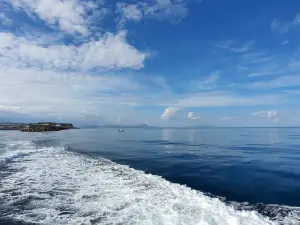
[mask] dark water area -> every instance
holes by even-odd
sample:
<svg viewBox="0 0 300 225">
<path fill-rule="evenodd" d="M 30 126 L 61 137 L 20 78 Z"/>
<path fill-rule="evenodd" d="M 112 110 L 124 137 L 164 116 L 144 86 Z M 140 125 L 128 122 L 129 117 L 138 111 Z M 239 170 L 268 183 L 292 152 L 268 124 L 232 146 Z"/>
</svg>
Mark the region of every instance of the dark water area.
<svg viewBox="0 0 300 225">
<path fill-rule="evenodd" d="M 114 129 L 87 130 L 76 140 L 69 142 L 69 146 L 75 151 L 106 158 L 121 164 L 124 164 L 149 173 L 161 176 L 172 182 L 186 185 L 194 189 L 221 196 L 233 201 L 246 201 L 252 203 L 281 204 L 293 206 L 300 206 L 300 129 L 263 128 L 259 129 L 247 128 L 241 129 L 235 128 L 223 129 L 210 128 L 212 129 L 127 129 L 125 133 L 119 133 Z"/>
<path fill-rule="evenodd" d="M 14 132 L 0 132 L 0 139 L 4 144 L 8 142 L 29 141 L 37 148 L 63 147 L 65 152 L 74 152 L 92 159 L 106 159 L 121 165 L 126 165 L 138 171 L 143 171 L 147 174 L 156 175 L 174 184 L 181 184 L 198 191 L 212 198 L 216 196 L 228 205 L 240 210 L 254 210 L 276 222 L 277 218 L 292 214 L 292 220 L 281 220 L 280 224 L 299 224 L 300 190 L 300 129 L 296 128 L 213 128 L 191 129 L 149 129 L 135 128 L 125 129 L 125 133 L 119 133 L 118 129 L 108 128 L 101 129 L 86 129 L 66 131 L 54 133 L 39 133 L 33 134 Z M 22 159 L 22 153 L 14 158 L 4 158 L 2 164 L 2 179 L 6 179 L 14 168 L 10 168 L 10 164 Z M 21 144 L 11 147 L 16 149 L 23 148 Z M 177 224 L 175 223 L 156 223 L 160 224 Z M 207 224 L 219 224 L 211 222 Z"/>
</svg>

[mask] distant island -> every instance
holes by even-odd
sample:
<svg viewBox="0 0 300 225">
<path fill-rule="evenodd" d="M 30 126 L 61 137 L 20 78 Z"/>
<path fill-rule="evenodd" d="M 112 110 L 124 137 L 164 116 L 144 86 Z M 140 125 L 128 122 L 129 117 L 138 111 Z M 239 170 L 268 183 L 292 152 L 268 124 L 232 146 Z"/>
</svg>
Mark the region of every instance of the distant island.
<svg viewBox="0 0 300 225">
<path fill-rule="evenodd" d="M 78 129 L 72 125 L 74 124 L 69 123 L 65 123 L 47 122 L 40 122 L 38 123 L 27 123 L 29 124 L 21 123 L 4 123 L 0 124 L 0 130 L 18 130 L 24 132 L 41 132 L 58 131 L 72 129 Z"/>
<path fill-rule="evenodd" d="M 116 129 L 125 128 L 157 128 L 154 126 L 150 126 L 146 124 L 132 125 L 127 125 L 110 124 L 106 125 L 82 125 L 82 128 L 92 129 L 105 128 L 118 128 Z"/>
<path fill-rule="evenodd" d="M 149 126 L 146 124 L 142 124 L 138 125 L 105 125 L 101 127 L 110 128 L 154 128 L 154 126 Z"/>
</svg>

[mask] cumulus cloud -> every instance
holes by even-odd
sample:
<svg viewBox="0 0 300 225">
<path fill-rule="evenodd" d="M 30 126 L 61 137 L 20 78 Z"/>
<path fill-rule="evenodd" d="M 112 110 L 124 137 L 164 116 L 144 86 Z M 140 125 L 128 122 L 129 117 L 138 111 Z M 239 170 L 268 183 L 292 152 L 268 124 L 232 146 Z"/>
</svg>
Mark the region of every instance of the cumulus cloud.
<svg viewBox="0 0 300 225">
<path fill-rule="evenodd" d="M 260 117 L 265 118 L 269 120 L 273 120 L 273 121 L 277 122 L 279 121 L 278 114 L 276 110 L 270 110 L 268 111 L 264 111 L 254 112 L 253 111 L 252 116 L 256 117 Z"/>
<path fill-rule="evenodd" d="M 117 8 L 116 12 L 120 14 L 121 18 L 121 19 L 120 23 L 124 23 L 128 20 L 136 21 L 137 22 L 141 20 L 143 16 L 143 14 L 142 10 L 138 4 L 137 4 L 118 3 L 117 4 Z"/>
<path fill-rule="evenodd" d="M 107 68 L 111 69 L 116 68 L 129 68 L 138 69 L 143 67 L 143 63 L 147 56 L 147 53 L 140 52 L 135 48 L 127 43 L 126 38 L 126 31 L 122 31 L 115 35 L 111 33 L 106 33 L 102 38 L 97 41 L 93 41 L 85 43 L 79 46 L 71 45 L 50 45 L 46 46 L 35 41 L 29 40 L 25 37 L 18 37 L 8 33 L 0 32 L 0 65 L 21 66 L 28 66 L 28 65 L 44 69 L 57 69 L 64 70 L 68 69 L 85 70 L 100 68 Z"/>
<path fill-rule="evenodd" d="M 196 116 L 195 116 L 193 112 L 189 112 L 187 117 L 188 117 L 189 120 L 198 120 L 201 118 Z"/>
<path fill-rule="evenodd" d="M 179 108 L 173 107 L 169 107 L 167 108 L 166 108 L 161 116 L 161 119 L 166 120 L 167 120 L 176 115 L 176 113 L 181 109 Z"/>
<path fill-rule="evenodd" d="M 88 35 L 88 21 L 85 19 L 90 8 L 95 5 L 90 1 L 85 2 L 78 0 L 7 0 L 13 7 L 19 10 L 23 10 L 30 15 L 36 15 L 47 23 L 54 26 L 58 25 L 58 28 L 62 31 L 66 32 L 71 33 L 77 32 L 84 35 Z"/>
<path fill-rule="evenodd" d="M 0 111 L 25 115 L 60 118 L 64 116 L 70 118 L 80 117 L 98 119 L 105 117 L 120 115 L 119 107 L 124 115 L 124 108 L 129 108 L 133 106 L 149 104 L 158 106 L 173 105 L 173 95 L 161 97 L 160 93 L 153 93 L 152 87 L 139 79 L 126 70 L 121 74 L 122 69 L 142 69 L 149 53 L 135 47 L 134 40 L 130 40 L 129 32 L 119 27 L 107 27 L 103 22 L 104 18 L 116 21 L 115 15 L 121 20 L 137 22 L 146 19 L 166 20 L 173 22 L 179 22 L 188 15 L 187 0 L 169 0 L 137 1 L 130 3 L 109 3 L 102 0 L 4 0 L 0 4 L 5 6 L 0 14 L 0 25 L 6 24 L 22 18 L 22 23 L 14 23 L 14 30 L 10 31 L 4 30 L 0 31 Z M 152 77 L 147 80 L 158 89 L 165 89 L 169 91 L 170 87 L 164 77 Z M 168 119 L 175 115 L 179 108 L 171 107 L 165 110 L 162 119 Z M 6 16 L 13 15 L 13 21 Z"/>
<path fill-rule="evenodd" d="M 35 38 L 30 35 L 16 36 L 11 33 L 0 33 L 0 65 L 20 67 L 33 67 L 42 69 L 63 70 L 94 70 L 98 68 L 111 69 L 120 69 L 124 68 L 139 69 L 144 66 L 144 61 L 150 53 L 142 52 L 131 45 L 126 41 L 127 34 L 127 30 L 122 30 L 116 33 L 104 32 L 101 27 L 101 21 L 106 14 L 107 16 L 108 7 L 114 7 L 105 5 L 103 0 L 94 1 L 90 0 L 85 1 L 77 0 L 5 0 L 6 4 L 11 5 L 15 10 L 27 13 L 31 18 L 35 20 L 39 18 L 56 31 L 57 36 L 66 33 L 74 38 L 75 44 L 71 42 L 67 44 L 64 42 L 49 43 L 37 37 Z M 117 13 L 120 14 L 122 19 L 138 21 L 144 18 L 152 18 L 170 19 L 172 16 L 180 18 L 186 16 L 187 8 L 187 1 L 169 0 L 155 0 L 150 2 L 146 1 L 135 4 L 121 3 L 116 3 Z M 0 21 L 9 21 L 4 13 L 0 13 Z M 53 35 L 48 34 L 43 37 Z M 97 28 L 95 32 L 95 23 Z"/>
<path fill-rule="evenodd" d="M 211 107 L 245 105 L 256 105 L 277 104 L 282 101 L 280 95 L 249 96 L 232 92 L 186 93 L 182 94 L 174 94 L 164 77 L 151 76 L 148 80 L 151 86 L 126 70 L 121 76 L 121 69 L 142 69 L 149 53 L 135 47 L 134 40 L 130 40 L 129 32 L 111 26 L 108 33 L 102 22 L 107 7 L 112 8 L 110 16 L 118 16 L 119 20 L 139 22 L 145 19 L 167 20 L 173 22 L 179 22 L 188 15 L 187 0 L 167 0 L 137 1 L 130 3 L 108 3 L 106 7 L 101 0 L 5 0 L 14 10 L 13 15 L 26 12 L 29 16 L 24 23 L 29 22 L 38 25 L 34 28 L 23 25 L 10 33 L 1 31 L 0 36 L 0 111 L 22 113 L 37 116 L 54 116 L 81 117 L 97 119 L 112 116 L 114 121 L 117 115 L 124 114 L 118 108 L 149 105 L 161 106 L 172 105 L 164 110 L 161 119 L 167 120 L 176 115 L 180 108 L 187 107 Z M 239 53 L 245 53 L 251 50 L 255 42 L 239 43 L 234 41 L 222 42 L 218 47 Z M 197 83 L 198 90 L 210 91 L 216 88 L 220 77 L 220 72 L 216 71 Z M 0 13 L 1 24 L 10 20 L 5 14 Z M 187 116 L 191 120 L 200 119 L 191 111 Z M 273 85 L 291 83 L 289 79 L 284 82 L 274 81 Z M 264 83 L 256 85 L 264 87 Z"/>
</svg>

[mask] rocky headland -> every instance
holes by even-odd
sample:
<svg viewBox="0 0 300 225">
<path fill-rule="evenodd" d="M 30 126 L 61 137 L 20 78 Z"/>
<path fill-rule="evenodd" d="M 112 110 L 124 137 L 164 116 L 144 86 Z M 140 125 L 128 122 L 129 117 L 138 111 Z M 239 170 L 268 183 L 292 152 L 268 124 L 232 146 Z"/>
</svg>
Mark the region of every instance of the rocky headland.
<svg viewBox="0 0 300 225">
<path fill-rule="evenodd" d="M 72 129 L 77 129 L 70 123 L 65 123 L 47 122 L 41 122 L 37 123 L 32 123 L 26 124 L 16 123 L 12 123 L 0 124 L 0 130 L 19 130 L 23 132 L 43 132 L 58 131 Z"/>
</svg>

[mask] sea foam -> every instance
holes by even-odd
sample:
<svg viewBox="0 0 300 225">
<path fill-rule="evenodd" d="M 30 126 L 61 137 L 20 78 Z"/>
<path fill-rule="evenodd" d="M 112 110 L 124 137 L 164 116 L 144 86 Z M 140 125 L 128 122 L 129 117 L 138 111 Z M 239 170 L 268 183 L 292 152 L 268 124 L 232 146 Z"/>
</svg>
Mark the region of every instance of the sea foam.
<svg viewBox="0 0 300 225">
<path fill-rule="evenodd" d="M 0 202 L 2 210 L 0 214 L 3 219 L 10 219 L 27 223 L 42 224 L 76 224 L 80 225 L 101 224 L 137 224 L 142 225 L 158 224 L 227 225 L 248 225 L 295 224 L 295 218 L 280 218 L 275 222 L 255 211 L 237 210 L 232 206 L 228 206 L 218 198 L 208 197 L 202 193 L 181 185 L 172 183 L 160 177 L 149 174 L 100 158 L 94 158 L 73 152 L 60 147 L 38 147 L 33 144 L 25 143 L 21 151 L 14 148 L 10 160 L 6 160 L 6 169 L 12 172 L 2 178 L 0 189 Z"/>
</svg>

